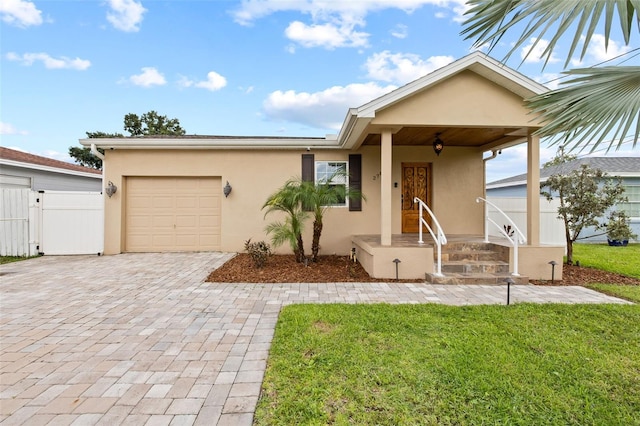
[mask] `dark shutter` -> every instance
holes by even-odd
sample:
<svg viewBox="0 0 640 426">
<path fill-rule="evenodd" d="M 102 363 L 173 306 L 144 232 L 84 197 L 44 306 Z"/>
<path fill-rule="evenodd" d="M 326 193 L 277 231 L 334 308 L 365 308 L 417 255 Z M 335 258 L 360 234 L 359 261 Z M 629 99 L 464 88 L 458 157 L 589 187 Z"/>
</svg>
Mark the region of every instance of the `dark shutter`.
<svg viewBox="0 0 640 426">
<path fill-rule="evenodd" d="M 361 194 L 362 188 L 362 175 L 361 154 L 349 154 L 349 191 L 355 191 Z M 362 211 L 362 197 L 351 197 L 349 200 L 349 211 Z"/>
<path fill-rule="evenodd" d="M 302 154 L 302 180 L 304 181 L 311 182 L 315 182 L 314 158 L 314 154 Z"/>
</svg>

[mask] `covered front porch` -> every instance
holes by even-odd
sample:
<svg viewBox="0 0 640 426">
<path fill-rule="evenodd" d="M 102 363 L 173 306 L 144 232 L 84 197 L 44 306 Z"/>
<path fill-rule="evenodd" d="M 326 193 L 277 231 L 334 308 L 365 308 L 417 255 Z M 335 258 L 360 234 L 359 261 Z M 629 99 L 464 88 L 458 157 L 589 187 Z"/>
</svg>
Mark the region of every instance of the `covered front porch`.
<svg viewBox="0 0 640 426">
<path fill-rule="evenodd" d="M 525 99 L 546 92 L 546 88 L 481 53 L 476 52 L 358 108 L 351 109 L 339 138 L 344 148 L 365 153 L 365 165 L 380 171 L 373 176 L 379 185 L 378 199 L 379 233 L 352 236 L 352 245 L 360 262 L 370 275 L 379 278 L 443 279 L 459 274 L 473 274 L 479 277 L 501 279 L 512 277 L 521 281 L 551 278 L 550 260 L 562 264 L 563 247 L 540 246 L 540 186 L 539 182 L 540 142 L 535 132 L 541 125 L 526 107 Z M 511 223 L 508 217 L 498 224 L 487 221 L 487 209 L 479 200 L 485 201 L 485 165 L 503 149 L 520 144 L 527 144 L 527 194 L 526 229 L 522 229 L 517 243 L 508 237 L 488 239 L 487 228 Z M 421 245 L 416 234 L 420 229 L 425 234 Z M 440 239 L 440 256 L 434 238 Z M 555 270 L 556 277 L 561 276 L 561 270 Z M 446 269 L 438 267 L 446 261 Z"/>
</svg>

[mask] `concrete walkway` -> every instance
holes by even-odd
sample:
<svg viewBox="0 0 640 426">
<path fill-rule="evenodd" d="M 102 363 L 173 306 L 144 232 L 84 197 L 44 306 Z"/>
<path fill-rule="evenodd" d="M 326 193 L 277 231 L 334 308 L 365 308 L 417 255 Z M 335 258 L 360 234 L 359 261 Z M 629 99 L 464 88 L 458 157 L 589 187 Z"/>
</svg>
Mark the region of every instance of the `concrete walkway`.
<svg viewBox="0 0 640 426">
<path fill-rule="evenodd" d="M 4 425 L 68 425 L 120 424 L 151 425 L 251 425 L 277 317 L 282 306 L 294 303 L 386 303 L 505 304 L 506 286 L 453 286 L 385 283 L 367 284 L 215 284 L 203 282 L 208 273 L 232 256 L 220 253 L 173 253 L 169 254 L 131 254 L 102 257 L 95 256 L 45 257 L 0 266 L 0 422 Z M 581 287 L 511 286 L 511 302 L 606 303 L 628 303 Z"/>
</svg>

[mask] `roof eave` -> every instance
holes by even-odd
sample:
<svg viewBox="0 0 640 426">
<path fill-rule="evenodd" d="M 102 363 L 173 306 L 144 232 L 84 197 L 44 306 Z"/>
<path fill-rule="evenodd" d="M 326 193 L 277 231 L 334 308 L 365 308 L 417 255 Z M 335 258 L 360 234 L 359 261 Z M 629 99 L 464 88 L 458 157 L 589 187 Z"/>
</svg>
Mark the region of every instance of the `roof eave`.
<svg viewBox="0 0 640 426">
<path fill-rule="evenodd" d="M 85 172 L 68 169 L 54 167 L 36 164 L 22 162 L 4 159 L 0 159 L 0 164 L 7 166 L 19 167 L 48 172 L 71 175 L 84 177 L 98 179 L 102 179 L 102 173 L 97 173 Z"/>
<path fill-rule="evenodd" d="M 324 138 L 298 138 L 287 140 L 279 138 L 258 137 L 228 138 L 219 139 L 213 138 L 141 138 L 88 138 L 79 140 L 81 145 L 86 146 L 93 144 L 102 149 L 325 149 L 338 148 L 337 139 L 333 136 Z"/>
</svg>

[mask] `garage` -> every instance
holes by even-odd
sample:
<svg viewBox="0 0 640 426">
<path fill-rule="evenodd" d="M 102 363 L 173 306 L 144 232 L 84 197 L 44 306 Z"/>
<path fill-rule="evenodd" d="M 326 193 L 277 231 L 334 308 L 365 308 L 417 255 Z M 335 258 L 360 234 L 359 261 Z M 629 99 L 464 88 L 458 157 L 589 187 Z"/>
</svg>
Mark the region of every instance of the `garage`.
<svg viewBox="0 0 640 426">
<path fill-rule="evenodd" d="M 220 230 L 221 217 L 220 213 L 221 191 L 221 179 L 217 177 L 126 177 L 125 210 L 125 251 L 130 252 L 210 251 L 220 250 L 221 243 Z"/>
</svg>

